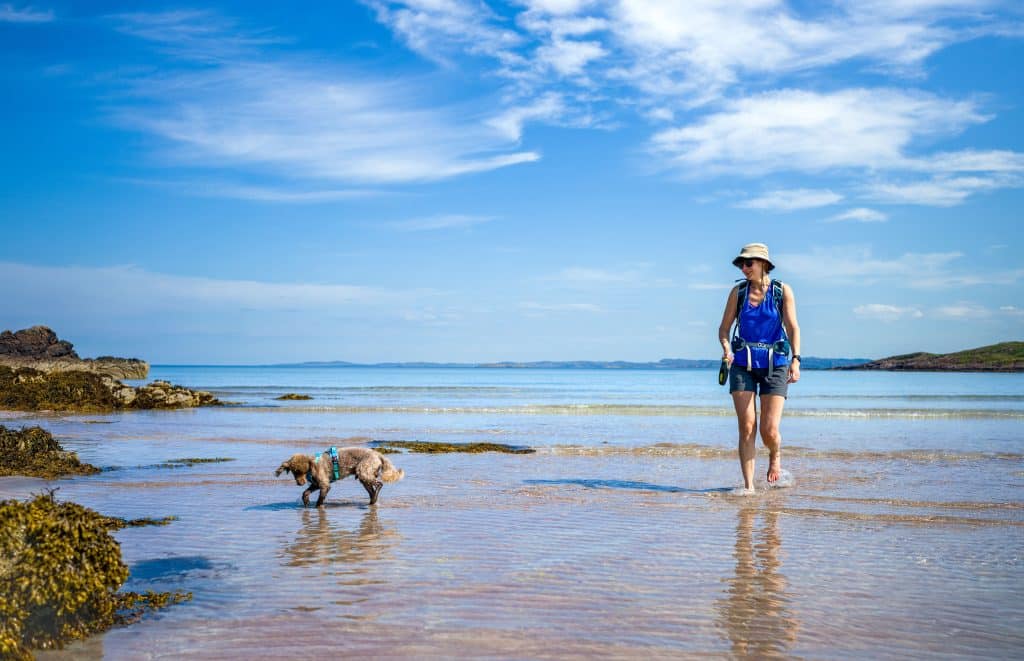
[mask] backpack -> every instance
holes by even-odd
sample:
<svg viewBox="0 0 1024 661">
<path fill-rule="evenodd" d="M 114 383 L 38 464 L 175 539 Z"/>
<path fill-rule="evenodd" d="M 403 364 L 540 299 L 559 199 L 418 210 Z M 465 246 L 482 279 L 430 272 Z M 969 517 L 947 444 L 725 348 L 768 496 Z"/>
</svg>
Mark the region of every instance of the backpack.
<svg viewBox="0 0 1024 661">
<path fill-rule="evenodd" d="M 766 345 L 762 343 L 746 343 L 739 334 L 740 316 L 746 302 L 749 286 L 749 281 L 745 280 L 739 284 L 737 291 L 737 300 L 736 317 L 731 344 L 734 352 L 738 352 L 751 346 L 771 348 L 772 352 L 786 355 L 790 353 L 791 348 L 784 324 L 782 330 L 782 339 L 772 345 Z M 784 304 L 784 287 L 781 281 L 772 278 L 770 285 L 772 289 L 774 306 L 782 319 Z M 748 370 L 750 369 L 749 354 L 748 355 Z M 774 368 L 770 361 L 769 370 Z"/>
</svg>

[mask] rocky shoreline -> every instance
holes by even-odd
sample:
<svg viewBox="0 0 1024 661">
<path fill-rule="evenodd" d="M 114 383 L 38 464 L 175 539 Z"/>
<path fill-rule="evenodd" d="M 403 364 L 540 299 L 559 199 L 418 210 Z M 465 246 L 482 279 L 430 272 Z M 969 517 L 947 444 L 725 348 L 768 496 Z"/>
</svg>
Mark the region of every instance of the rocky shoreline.
<svg viewBox="0 0 1024 661">
<path fill-rule="evenodd" d="M 54 331 L 43 325 L 27 329 L 0 333 L 0 409 L 30 411 L 110 412 L 137 409 L 180 409 L 223 404 L 209 392 L 193 390 L 164 381 L 157 381 L 138 387 L 123 383 L 120 379 L 145 379 L 150 367 L 146 361 L 106 356 L 92 359 L 80 359 L 70 342 L 59 339 Z"/>
</svg>

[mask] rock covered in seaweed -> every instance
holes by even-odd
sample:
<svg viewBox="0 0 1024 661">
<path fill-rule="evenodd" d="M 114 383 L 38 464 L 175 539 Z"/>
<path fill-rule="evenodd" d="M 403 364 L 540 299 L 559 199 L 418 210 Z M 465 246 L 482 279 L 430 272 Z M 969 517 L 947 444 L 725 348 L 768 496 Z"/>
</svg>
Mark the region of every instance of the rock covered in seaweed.
<svg viewBox="0 0 1024 661">
<path fill-rule="evenodd" d="M 25 502 L 0 500 L 0 659 L 32 659 L 31 650 L 61 648 L 66 643 L 107 629 L 115 624 L 133 622 L 148 608 L 157 608 L 191 598 L 191 594 L 117 592 L 130 573 L 121 556 L 119 543 L 109 533 L 126 524 L 125 520 L 105 516 L 73 502 L 56 502 L 52 492 Z"/>
<path fill-rule="evenodd" d="M 193 390 L 164 381 L 157 381 L 138 387 L 127 385 L 111 377 L 84 371 L 46 372 L 25 367 L 14 369 L 0 365 L 0 409 L 37 411 L 42 410 L 90 412 L 106 412 L 131 409 L 175 409 L 222 404 L 210 392 Z"/>
<path fill-rule="evenodd" d="M 69 371 L 79 371 L 95 373 L 119 379 L 143 379 L 148 375 L 149 365 L 144 361 L 133 358 L 119 358 L 108 356 L 85 359 L 80 358 L 74 350 L 72 343 L 60 339 L 52 329 L 39 325 L 13 332 L 6 330 L 0 333 L 0 364 L 13 368 L 28 367 L 46 372 Z"/>
<path fill-rule="evenodd" d="M 99 468 L 80 461 L 75 452 L 65 451 L 50 433 L 38 426 L 16 430 L 0 425 L 0 476 L 13 475 L 20 475 L 50 479 L 67 475 L 88 475 L 100 472 Z"/>
</svg>

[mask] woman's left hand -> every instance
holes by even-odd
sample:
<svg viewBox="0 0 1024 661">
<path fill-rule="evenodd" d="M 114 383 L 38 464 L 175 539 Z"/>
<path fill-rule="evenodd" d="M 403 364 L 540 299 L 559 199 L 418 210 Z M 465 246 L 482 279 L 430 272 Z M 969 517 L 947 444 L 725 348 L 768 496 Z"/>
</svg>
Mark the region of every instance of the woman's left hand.
<svg viewBox="0 0 1024 661">
<path fill-rule="evenodd" d="M 788 383 L 794 383 L 798 381 L 800 377 L 800 367 L 799 365 L 800 361 L 796 360 L 791 363 L 789 371 Z"/>
</svg>

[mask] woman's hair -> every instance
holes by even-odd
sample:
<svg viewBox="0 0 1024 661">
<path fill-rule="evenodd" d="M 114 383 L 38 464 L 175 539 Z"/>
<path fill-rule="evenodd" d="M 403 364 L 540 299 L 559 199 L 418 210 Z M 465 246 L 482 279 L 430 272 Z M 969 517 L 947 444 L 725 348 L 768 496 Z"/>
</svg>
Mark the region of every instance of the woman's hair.
<svg viewBox="0 0 1024 661">
<path fill-rule="evenodd" d="M 764 260 L 760 260 L 762 264 L 763 270 L 765 274 L 769 274 L 775 268 L 773 264 Z"/>
</svg>

